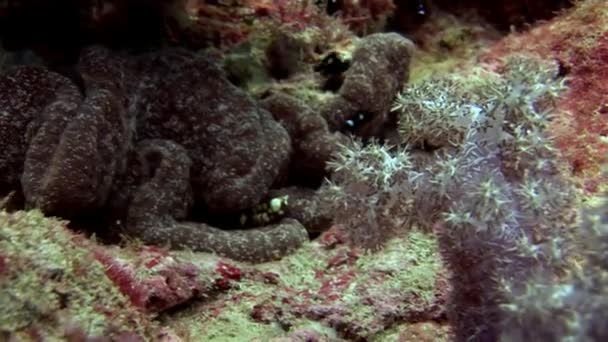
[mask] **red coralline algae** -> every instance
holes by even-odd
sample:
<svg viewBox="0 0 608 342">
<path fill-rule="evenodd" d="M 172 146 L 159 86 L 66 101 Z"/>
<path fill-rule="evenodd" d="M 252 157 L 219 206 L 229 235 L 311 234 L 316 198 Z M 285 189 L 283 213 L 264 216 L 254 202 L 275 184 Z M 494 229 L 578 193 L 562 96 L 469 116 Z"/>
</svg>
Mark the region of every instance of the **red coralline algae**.
<svg viewBox="0 0 608 342">
<path fill-rule="evenodd" d="M 106 275 L 117 285 L 120 291 L 128 297 L 134 305 L 141 308 L 145 307 L 145 294 L 144 294 L 140 283 L 136 278 L 133 270 L 127 266 L 122 264 L 109 253 L 101 249 L 97 249 L 93 251 L 93 253 L 96 259 L 105 266 Z"/>
<path fill-rule="evenodd" d="M 325 277 L 321 284 L 321 288 L 319 290 L 317 295 L 327 301 L 334 301 L 342 297 L 340 295 L 352 282 L 356 276 L 355 272 L 351 270 L 347 272 L 342 273 L 333 278 L 329 278 Z"/>
<path fill-rule="evenodd" d="M 322 246 L 326 249 L 334 249 L 338 245 L 345 244 L 348 238 L 346 232 L 338 226 L 334 225 L 328 230 L 322 234 L 318 240 Z"/>
<path fill-rule="evenodd" d="M 149 295 L 146 304 L 146 309 L 154 311 L 162 311 L 175 306 L 186 302 L 197 297 L 204 292 L 205 288 L 202 283 L 197 280 L 195 271 L 186 265 L 185 268 L 178 266 L 170 267 L 160 270 L 158 275 L 145 280 L 142 285 L 149 290 Z"/>
<path fill-rule="evenodd" d="M 556 60 L 560 65 L 561 71 L 567 80 L 568 90 L 561 96 L 557 106 L 559 115 L 553 126 L 553 130 L 556 136 L 556 143 L 569 162 L 574 175 L 584 179 L 583 188 L 589 192 L 597 192 L 597 185 L 602 181 L 599 175 L 600 166 L 608 160 L 608 143 L 602 141 L 608 134 L 608 101 L 606 97 L 608 93 L 608 14 L 608 5 L 605 1 L 591 0 L 582 3 L 552 20 L 541 24 L 525 32 L 508 36 L 481 56 L 482 61 L 489 64 L 498 64 L 503 57 L 516 53 L 525 53 L 537 55 L 546 60 Z"/>
<path fill-rule="evenodd" d="M 240 281 L 242 274 L 240 269 L 232 265 L 222 261 L 217 263 L 216 271 L 220 278 L 215 279 L 215 287 L 219 290 L 225 291 L 231 288 L 234 281 Z"/>
<path fill-rule="evenodd" d="M 238 268 L 232 265 L 222 261 L 221 261 L 216 264 L 218 265 L 217 266 L 216 271 L 225 278 L 231 280 L 235 280 L 237 281 L 241 279 L 241 270 Z"/>
<path fill-rule="evenodd" d="M 149 252 L 144 253 L 144 270 L 137 268 L 137 263 L 126 263 L 113 256 L 108 251 L 98 248 L 93 251 L 95 256 L 106 268 L 106 274 L 118 287 L 123 294 L 127 295 L 135 306 L 153 312 L 159 312 L 183 303 L 206 293 L 207 286 L 197 278 L 199 271 L 193 264 L 179 261 L 169 255 L 157 254 L 150 259 Z M 156 265 L 150 267 L 150 260 Z"/>
<path fill-rule="evenodd" d="M 360 256 L 360 252 L 352 247 L 348 249 L 341 249 L 337 254 L 330 258 L 327 262 L 327 268 L 329 269 L 337 267 L 343 265 L 347 265 L 352 266 L 357 260 Z"/>
</svg>

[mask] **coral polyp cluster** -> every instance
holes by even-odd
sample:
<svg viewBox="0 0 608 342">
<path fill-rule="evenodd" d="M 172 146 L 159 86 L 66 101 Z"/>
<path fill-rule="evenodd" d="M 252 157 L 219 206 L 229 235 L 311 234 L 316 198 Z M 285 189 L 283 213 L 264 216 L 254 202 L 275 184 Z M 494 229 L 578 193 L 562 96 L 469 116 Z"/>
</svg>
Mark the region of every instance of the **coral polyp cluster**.
<svg viewBox="0 0 608 342">
<path fill-rule="evenodd" d="M 399 111 L 401 139 L 410 144 L 409 149 L 373 144 L 364 147 L 358 142 L 345 147 L 331 163 L 337 218 L 353 244 L 369 249 L 376 249 L 392 237 L 416 227 L 424 227 L 438 236 L 441 253 L 451 273 L 452 293 L 447 309 L 457 341 L 484 341 L 504 339 L 554 339 L 557 335 L 592 341 L 607 333 L 589 313 L 607 309 L 604 300 L 594 304 L 574 299 L 578 290 L 584 298 L 592 298 L 605 291 L 605 283 L 588 273 L 563 277 L 578 254 L 589 257 L 588 250 L 577 248 L 577 239 L 587 241 L 589 234 L 596 235 L 600 242 L 604 239 L 603 214 L 581 214 L 587 223 L 579 226 L 580 195 L 567 175 L 568 170 L 547 130 L 558 98 L 565 89 L 556 67 L 540 65 L 532 59 L 517 56 L 507 60 L 501 74 L 475 73 L 424 82 L 406 87 L 396 99 L 394 109 Z M 557 307 L 568 311 L 560 318 L 559 334 L 551 332 L 555 323 L 542 318 Z M 535 332 L 527 330 L 522 321 L 532 317 L 546 325 Z M 597 292 L 581 285 L 585 278 L 600 287 Z M 602 268 L 602 262 L 596 259 L 588 266 Z"/>
</svg>

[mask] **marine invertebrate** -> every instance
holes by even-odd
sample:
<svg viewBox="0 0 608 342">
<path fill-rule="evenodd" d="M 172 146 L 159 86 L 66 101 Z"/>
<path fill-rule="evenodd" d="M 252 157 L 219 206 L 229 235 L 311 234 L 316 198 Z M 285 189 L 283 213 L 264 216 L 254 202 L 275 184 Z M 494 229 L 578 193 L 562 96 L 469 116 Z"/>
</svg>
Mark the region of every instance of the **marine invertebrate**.
<svg viewBox="0 0 608 342">
<path fill-rule="evenodd" d="M 430 206 L 432 203 L 419 203 L 414 199 L 418 197 L 418 191 L 428 180 L 423 173 L 416 171 L 412 158 L 405 150 L 389 151 L 387 146 L 378 145 L 374 143 L 364 147 L 361 142 L 355 140 L 351 144 L 343 145 L 334 158 L 327 165 L 332 170 L 331 181 L 332 204 L 336 222 L 344 227 L 349 241 L 352 245 L 371 250 L 376 250 L 397 233 L 405 231 L 417 218 L 425 216 L 424 206 Z"/>
<path fill-rule="evenodd" d="M 560 73 L 568 78 L 568 89 L 560 96 L 555 117 L 550 126 L 555 133 L 556 145 L 570 162 L 572 170 L 579 179 L 581 187 L 590 193 L 599 191 L 598 185 L 607 182 L 600 170 L 602 165 L 608 162 L 608 144 L 604 137 L 608 134 L 607 105 L 605 94 L 608 90 L 606 79 L 608 75 L 608 66 L 605 62 L 608 51 L 608 3 L 600 0 L 579 1 L 573 8 L 565 11 L 553 20 L 541 23 L 527 31 L 508 36 L 481 56 L 483 62 L 499 67 L 504 56 L 516 53 L 526 53 L 548 60 L 556 60 L 560 65 Z"/>
<path fill-rule="evenodd" d="M 328 125 L 322 116 L 307 106 L 303 101 L 286 94 L 275 92 L 260 102 L 288 132 L 291 138 L 293 152 L 289 169 L 289 183 L 318 186 L 326 173 L 325 165 L 337 148 L 339 144 L 347 141 L 346 137 L 339 132 L 330 132 Z"/>
<path fill-rule="evenodd" d="M 125 229 L 148 243 L 213 252 L 243 260 L 260 261 L 278 257 L 294 249 L 307 239 L 306 230 L 297 221 L 288 219 L 266 229 L 229 233 L 201 223 L 181 224 L 176 221 L 188 219 L 193 203 L 204 207 L 207 215 L 235 215 L 259 203 L 266 197 L 271 186 L 288 171 L 292 142 L 285 129 L 243 92 L 229 83 L 211 59 L 176 50 L 133 57 L 111 52 L 101 47 L 90 47 L 83 52 L 78 68 L 84 81 L 85 95 L 66 79 L 66 87 L 56 89 L 44 83 L 44 77 L 64 78 L 41 69 L 39 86 L 44 88 L 23 96 L 39 95 L 40 104 L 10 96 L 12 89 L 5 89 L 3 107 L 9 115 L 3 117 L 7 144 L 17 149 L 3 165 L 13 177 L 5 182 L 14 188 L 20 177 L 27 205 L 67 218 L 76 219 L 85 214 L 108 212 L 108 221 L 126 223 Z M 6 83 L 27 83 L 28 68 L 17 69 L 18 80 L 11 73 L 1 81 Z M 16 119 L 24 115 L 34 116 L 38 112 L 37 122 L 28 116 L 22 122 Z M 24 166 L 21 176 L 17 175 L 20 161 Z M 18 124 L 18 130 L 7 130 L 14 122 Z M 26 106 L 22 114 L 12 107 Z M 27 130 L 29 142 L 20 140 Z"/>
<path fill-rule="evenodd" d="M 25 160 L 25 153 L 29 144 L 25 134 L 30 124 L 34 121 L 38 122 L 42 120 L 41 115 L 42 109 L 54 101 L 58 93 L 66 93 L 79 98 L 78 89 L 67 79 L 55 73 L 50 72 L 41 67 L 32 66 L 6 70 L 0 80 L 0 142 L 3 147 L 0 151 L 0 194 L 19 185 L 20 178 L 23 171 L 23 164 Z"/>
<path fill-rule="evenodd" d="M 508 303 L 505 287 L 517 291 L 530 286 L 535 275 L 553 276 L 566 267 L 571 247 L 577 196 L 572 184 L 565 178 L 558 155 L 546 130 L 551 110 L 563 85 L 556 76 L 558 68 L 543 66 L 526 58 L 511 58 L 503 76 L 484 72 L 483 77 L 468 76 L 409 86 L 396 101 L 395 109 L 399 111 L 404 141 L 416 142 L 425 141 L 439 150 L 406 150 L 400 146 L 394 149 L 372 144 L 362 148 L 358 143 L 343 149 L 332 164 L 338 209 L 342 209 L 345 228 L 354 243 L 370 248 L 390 237 L 389 233 L 406 230 L 415 225 L 435 231 L 439 238 L 441 251 L 452 273 L 451 282 L 453 287 L 448 314 L 454 325 L 457 340 L 496 340 L 503 332 L 502 323 L 511 316 L 501 305 Z M 463 89 L 468 95 L 460 96 Z"/>
<path fill-rule="evenodd" d="M 344 80 L 335 97 L 322 107 L 322 113 L 332 130 L 346 131 L 367 138 L 379 136 L 388 119 L 393 99 L 400 87 L 407 79 L 411 43 L 400 35 L 393 33 L 375 34 L 364 37 L 358 43 L 353 53 L 351 65 L 344 74 Z M 350 125 L 347 120 L 357 120 L 357 125 Z"/>
<path fill-rule="evenodd" d="M 215 214 L 235 212 L 246 209 L 260 202 L 274 181 L 287 169 L 291 151 L 290 137 L 283 127 L 277 123 L 267 111 L 261 108 L 245 93 L 227 81 L 221 70 L 207 57 L 196 57 L 184 51 L 172 51 L 141 57 L 139 67 L 144 73 L 132 75 L 138 79 L 138 96 L 133 96 L 132 109 L 137 115 L 137 129 L 141 139 L 169 139 L 185 147 L 193 164 L 192 187 L 195 199 L 201 201 Z M 195 103 L 206 103 L 196 107 Z"/>
<path fill-rule="evenodd" d="M 130 147 L 131 135 L 131 124 L 126 114 L 126 100 L 123 89 L 117 88 L 114 82 L 105 82 L 106 75 L 101 79 L 89 74 L 84 74 L 88 89 L 86 97 L 82 98 L 79 91 L 73 87 L 69 92 L 57 92 L 57 99 L 42 110 L 41 122 L 31 129 L 31 137 L 25 159 L 23 174 L 21 178 L 22 188 L 29 205 L 40 209 L 48 214 L 61 216 L 69 218 L 85 212 L 101 208 L 108 199 L 112 185 L 116 177 L 125 172 L 127 151 Z M 94 71 L 101 73 L 103 69 Z"/>
<path fill-rule="evenodd" d="M 529 339 L 546 340 L 572 339 L 582 341 L 600 341 L 608 338 L 608 330 L 602 319 L 608 309 L 607 292 L 608 287 L 607 280 L 608 265 L 606 256 L 608 237 L 608 203 L 606 194 L 602 194 L 590 205 L 585 207 L 581 212 L 582 223 L 577 232 L 580 241 L 581 267 L 562 279 L 554 282 L 543 274 L 536 274 L 524 289 L 504 288 L 508 301 L 503 307 L 508 314 L 502 328 L 502 335 L 505 340 Z"/>
<path fill-rule="evenodd" d="M 308 239 L 305 228 L 294 219 L 284 219 L 278 223 L 252 230 L 232 231 L 223 231 L 203 223 L 185 222 L 177 222 L 188 214 L 188 204 L 190 163 L 184 149 L 172 142 L 154 141 L 143 141 L 137 146 L 138 160 L 143 162 L 141 167 L 148 168 L 152 166 L 152 170 L 141 170 L 142 174 L 152 174 L 148 179 L 144 178 L 134 192 L 129 207 L 126 226 L 129 233 L 140 238 L 143 242 L 157 245 L 166 244 L 175 248 L 187 248 L 199 251 L 215 253 L 240 260 L 256 262 L 275 259 L 292 251 Z M 156 159 L 156 165 L 146 165 L 145 160 Z"/>
</svg>

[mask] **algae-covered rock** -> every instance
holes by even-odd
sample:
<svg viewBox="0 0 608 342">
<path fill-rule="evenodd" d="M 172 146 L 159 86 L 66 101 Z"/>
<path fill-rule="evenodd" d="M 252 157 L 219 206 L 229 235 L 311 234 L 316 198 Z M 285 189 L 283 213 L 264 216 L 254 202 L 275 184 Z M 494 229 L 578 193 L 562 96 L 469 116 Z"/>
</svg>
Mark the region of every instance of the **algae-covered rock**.
<svg viewBox="0 0 608 342">
<path fill-rule="evenodd" d="M 83 334 L 87 337 L 98 337 L 141 336 L 153 334 L 155 327 L 130 302 L 105 275 L 104 265 L 100 264 L 90 252 L 84 237 L 75 235 L 66 229 L 66 222 L 45 218 L 40 211 L 21 212 L 12 213 L 0 212 L 0 304 L 0 339 L 25 341 L 32 340 L 61 340 L 77 334 Z"/>
</svg>

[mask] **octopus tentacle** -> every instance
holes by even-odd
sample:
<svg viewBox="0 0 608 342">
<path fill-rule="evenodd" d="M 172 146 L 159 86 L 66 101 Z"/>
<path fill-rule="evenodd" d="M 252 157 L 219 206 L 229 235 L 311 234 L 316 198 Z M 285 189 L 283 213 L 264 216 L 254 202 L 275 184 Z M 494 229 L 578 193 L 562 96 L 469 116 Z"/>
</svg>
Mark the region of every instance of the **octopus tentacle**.
<svg viewBox="0 0 608 342">
<path fill-rule="evenodd" d="M 276 224 L 256 229 L 225 231 L 203 223 L 177 221 L 185 216 L 191 203 L 191 193 L 189 179 L 191 161 L 185 149 L 179 145 L 167 140 L 148 140 L 141 142 L 137 148 L 136 162 L 141 169 L 141 174 L 150 176 L 135 191 L 129 207 L 127 222 L 128 233 L 141 239 L 145 243 L 167 245 L 173 248 L 191 249 L 195 251 L 209 252 L 241 261 L 262 262 L 279 258 L 291 252 L 308 240 L 306 229 L 295 219 L 285 219 Z"/>
</svg>

